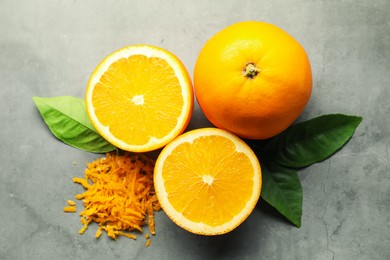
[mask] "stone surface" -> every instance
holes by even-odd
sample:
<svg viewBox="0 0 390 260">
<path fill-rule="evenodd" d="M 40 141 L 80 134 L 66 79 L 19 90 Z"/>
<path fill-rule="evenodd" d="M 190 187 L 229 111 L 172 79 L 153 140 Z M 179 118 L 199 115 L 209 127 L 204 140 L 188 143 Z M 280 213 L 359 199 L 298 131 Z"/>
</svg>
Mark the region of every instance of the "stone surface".
<svg viewBox="0 0 390 260">
<path fill-rule="evenodd" d="M 390 259 L 390 253 L 390 101 L 390 2 L 386 0 L 335 0 L 311 1 L 307 0 L 237 1 L 153 1 L 149 0 L 137 1 L 21 1 L 1 0 L 0 5 L 0 122 L 1 171 L 0 176 L 0 259 L 341 259 Z M 97 226 L 92 225 L 83 236 L 78 234 L 80 223 L 76 214 L 64 214 L 62 209 L 68 199 L 82 190 L 70 180 L 74 176 L 81 176 L 86 163 L 100 156 L 77 150 L 62 143 L 53 137 L 41 118 L 32 101 L 33 96 L 54 96 L 67 95 L 83 97 L 89 75 L 102 58 L 117 49 L 129 44 L 146 43 L 160 46 L 173 52 L 183 61 L 191 75 L 199 51 L 209 37 L 227 25 L 242 20 L 261 20 L 276 24 L 294 36 L 306 49 L 312 63 L 314 88 L 310 102 L 299 120 L 330 113 L 341 113 L 363 116 L 364 120 L 349 143 L 330 159 L 300 171 L 304 197 L 301 229 L 294 227 L 262 201 L 251 215 L 237 230 L 223 236 L 213 237 L 196 236 L 180 229 L 161 212 L 156 215 L 157 235 L 152 237 L 150 248 L 145 248 L 145 239 L 141 236 L 135 241 L 123 238 L 113 241 L 104 236 L 97 240 L 93 237 Z M 189 129 L 209 125 L 197 105 Z"/>
</svg>

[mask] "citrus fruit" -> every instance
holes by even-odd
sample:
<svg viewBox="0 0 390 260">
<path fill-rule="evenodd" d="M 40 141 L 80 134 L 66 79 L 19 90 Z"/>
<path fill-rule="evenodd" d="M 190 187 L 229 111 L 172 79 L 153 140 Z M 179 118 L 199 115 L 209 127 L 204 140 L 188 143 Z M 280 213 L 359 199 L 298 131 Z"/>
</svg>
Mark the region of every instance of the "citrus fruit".
<svg viewBox="0 0 390 260">
<path fill-rule="evenodd" d="M 202 128 L 187 132 L 178 137 L 167 145 L 158 156 L 155 167 L 154 180 L 156 193 L 161 206 L 167 215 L 179 226 L 195 234 L 208 235 L 217 235 L 229 232 L 242 223 L 253 210 L 259 198 L 262 184 L 260 164 L 255 154 L 241 139 L 227 131 L 216 128 Z"/>
<path fill-rule="evenodd" d="M 108 56 L 99 64 L 90 77 L 86 92 L 86 106 L 89 117 L 97 131 L 109 142 L 121 149 L 134 152 L 144 152 L 154 150 L 162 147 L 183 132 L 189 122 L 192 112 L 194 102 L 192 84 L 189 76 L 184 66 L 178 58 L 168 51 L 158 47 L 146 45 L 132 45 L 118 50 Z"/>
<path fill-rule="evenodd" d="M 196 98 L 205 116 L 216 126 L 230 131 L 241 137 L 251 139 L 265 139 L 280 133 L 293 123 L 303 111 L 310 97 L 312 88 L 312 77 L 309 59 L 303 47 L 289 34 L 276 26 L 268 23 L 255 21 L 237 22 L 227 27 L 210 38 L 200 52 L 194 70 L 194 85 Z"/>
</svg>

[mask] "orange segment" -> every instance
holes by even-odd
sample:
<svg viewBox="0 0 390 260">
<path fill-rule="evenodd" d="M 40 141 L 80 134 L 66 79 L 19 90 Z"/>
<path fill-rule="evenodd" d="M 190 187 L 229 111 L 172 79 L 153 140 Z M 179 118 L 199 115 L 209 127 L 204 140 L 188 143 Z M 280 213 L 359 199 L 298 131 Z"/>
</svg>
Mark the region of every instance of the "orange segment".
<svg viewBox="0 0 390 260">
<path fill-rule="evenodd" d="M 94 126 L 103 137 L 116 146 L 124 150 L 136 152 L 142 152 L 154 150 L 160 148 L 184 131 L 191 117 L 193 106 L 193 93 L 191 81 L 185 68 L 177 57 L 165 50 L 157 47 L 145 45 L 135 45 L 120 49 L 109 56 L 100 63 L 93 73 L 87 86 L 86 101 L 88 114 Z"/>
<path fill-rule="evenodd" d="M 232 230 L 244 221 L 254 208 L 260 196 L 261 184 L 261 169 L 256 156 L 250 148 L 239 138 L 224 130 L 213 128 L 206 128 L 190 131 L 180 136 L 165 147 L 157 159 L 154 178 L 156 193 L 160 203 L 165 212 L 176 224 L 189 231 L 197 234 L 210 235 L 224 234 Z"/>
</svg>

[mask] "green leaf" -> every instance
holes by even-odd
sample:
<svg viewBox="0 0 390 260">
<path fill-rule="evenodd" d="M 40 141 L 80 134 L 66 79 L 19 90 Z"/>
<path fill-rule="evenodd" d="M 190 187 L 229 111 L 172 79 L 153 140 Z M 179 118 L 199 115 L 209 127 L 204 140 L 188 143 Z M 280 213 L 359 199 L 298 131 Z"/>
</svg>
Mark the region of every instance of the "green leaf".
<svg viewBox="0 0 390 260">
<path fill-rule="evenodd" d="M 87 151 L 97 153 L 104 153 L 116 149 L 113 145 L 100 136 L 90 121 L 86 111 L 85 103 L 83 99 L 67 96 L 61 96 L 57 97 L 48 98 L 38 97 L 33 97 L 33 100 L 45 122 L 54 136 L 65 143 L 76 148 Z"/>
<path fill-rule="evenodd" d="M 284 216 L 293 224 L 298 227 L 301 227 L 302 204 L 302 189 L 299 177 L 295 170 L 286 168 L 272 162 L 267 162 L 262 164 L 262 174 L 263 180 L 261 196 L 266 202 L 272 206 Z"/>
<path fill-rule="evenodd" d="M 270 140 L 266 146 L 264 153 L 277 163 L 287 167 L 298 168 L 302 168 L 321 161 L 331 156 L 345 145 L 351 137 L 362 120 L 362 117 L 337 114 L 330 114 L 317 117 L 310 120 L 293 125 L 279 135 Z"/>
</svg>

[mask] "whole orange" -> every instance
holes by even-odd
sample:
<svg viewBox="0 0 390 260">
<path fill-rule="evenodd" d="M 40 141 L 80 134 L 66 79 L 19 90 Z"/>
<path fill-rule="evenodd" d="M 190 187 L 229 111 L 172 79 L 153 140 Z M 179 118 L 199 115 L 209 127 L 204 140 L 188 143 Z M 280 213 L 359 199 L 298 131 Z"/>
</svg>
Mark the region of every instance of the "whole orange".
<svg viewBox="0 0 390 260">
<path fill-rule="evenodd" d="M 265 139 L 277 135 L 293 123 L 303 111 L 311 95 L 312 87 L 312 77 L 309 59 L 303 47 L 288 33 L 276 26 L 268 23 L 255 21 L 237 22 L 227 27 L 210 38 L 200 52 L 194 70 L 194 87 L 197 100 L 205 116 L 216 126 L 234 133 L 241 137 L 251 139 Z"/>
</svg>

